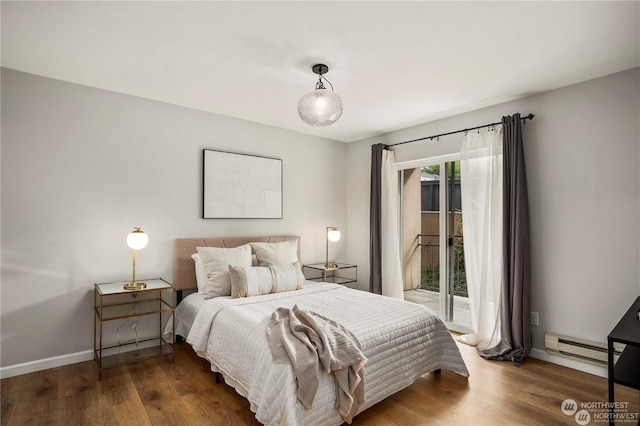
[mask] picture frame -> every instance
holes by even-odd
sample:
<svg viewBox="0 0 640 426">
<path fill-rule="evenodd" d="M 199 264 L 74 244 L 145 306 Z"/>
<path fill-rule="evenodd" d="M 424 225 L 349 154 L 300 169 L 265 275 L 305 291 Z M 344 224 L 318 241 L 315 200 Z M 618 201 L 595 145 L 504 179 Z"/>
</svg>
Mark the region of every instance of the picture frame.
<svg viewBox="0 0 640 426">
<path fill-rule="evenodd" d="M 282 159 L 208 149 L 203 149 L 203 194 L 202 215 L 203 219 L 283 219 L 283 164 Z"/>
</svg>

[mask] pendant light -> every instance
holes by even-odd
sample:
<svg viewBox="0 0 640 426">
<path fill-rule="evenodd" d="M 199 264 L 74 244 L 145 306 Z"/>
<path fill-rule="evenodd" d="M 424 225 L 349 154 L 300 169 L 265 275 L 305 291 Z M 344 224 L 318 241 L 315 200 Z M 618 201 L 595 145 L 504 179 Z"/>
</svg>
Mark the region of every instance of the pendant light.
<svg viewBox="0 0 640 426">
<path fill-rule="evenodd" d="M 343 110 L 343 106 L 341 98 L 333 91 L 333 86 L 324 76 L 329 70 L 328 66 L 323 64 L 317 64 L 312 67 L 312 71 L 319 76 L 318 81 L 314 90 L 304 95 L 300 100 L 298 104 L 298 112 L 301 119 L 308 124 L 312 126 L 322 126 L 331 125 L 340 118 Z M 331 87 L 331 92 L 324 87 L 323 80 L 327 81 Z"/>
</svg>

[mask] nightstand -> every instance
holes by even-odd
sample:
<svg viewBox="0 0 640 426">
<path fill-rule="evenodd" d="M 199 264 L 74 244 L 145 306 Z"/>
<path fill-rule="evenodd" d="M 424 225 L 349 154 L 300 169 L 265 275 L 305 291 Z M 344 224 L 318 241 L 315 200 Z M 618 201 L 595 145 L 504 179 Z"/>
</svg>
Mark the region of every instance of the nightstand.
<svg viewBox="0 0 640 426">
<path fill-rule="evenodd" d="M 319 264 L 313 264 L 303 265 L 303 271 L 306 279 L 312 281 L 333 283 L 346 285 L 358 282 L 357 281 L 357 266 L 355 265 L 342 263 L 334 263 L 329 266 L 325 266 L 325 264 L 321 263 Z"/>
<path fill-rule="evenodd" d="M 124 290 L 123 286 L 127 282 L 97 283 L 94 287 L 94 359 L 98 364 L 100 381 L 103 370 L 125 364 L 163 356 L 172 355 L 175 362 L 175 342 L 174 325 L 175 294 L 171 284 L 161 278 L 142 280 L 147 284 L 146 288 L 139 290 Z M 171 321 L 171 330 L 164 335 L 163 331 L 169 321 Z"/>
</svg>

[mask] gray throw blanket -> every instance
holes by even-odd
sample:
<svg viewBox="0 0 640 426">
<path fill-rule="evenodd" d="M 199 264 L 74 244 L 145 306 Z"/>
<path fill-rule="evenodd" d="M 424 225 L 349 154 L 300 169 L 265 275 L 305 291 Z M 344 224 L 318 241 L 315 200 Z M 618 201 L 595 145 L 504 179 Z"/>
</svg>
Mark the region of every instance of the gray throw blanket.
<svg viewBox="0 0 640 426">
<path fill-rule="evenodd" d="M 298 385 L 297 396 L 306 409 L 310 409 L 316 394 L 319 382 L 318 375 L 321 367 L 325 374 L 334 374 L 336 386 L 336 409 L 345 422 L 351 423 L 353 417 L 364 403 L 364 366 L 366 359 L 361 350 L 357 338 L 343 326 L 314 312 L 300 310 L 296 304 L 292 309 L 278 308 L 272 315 L 272 319 L 267 327 L 267 338 L 275 363 L 291 363 L 294 369 Z"/>
</svg>

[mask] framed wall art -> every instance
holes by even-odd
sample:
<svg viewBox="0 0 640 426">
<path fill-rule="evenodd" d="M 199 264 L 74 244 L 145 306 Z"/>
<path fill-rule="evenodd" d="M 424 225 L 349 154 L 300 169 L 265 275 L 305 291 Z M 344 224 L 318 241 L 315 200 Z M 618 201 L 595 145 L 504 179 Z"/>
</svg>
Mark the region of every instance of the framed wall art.
<svg viewBox="0 0 640 426">
<path fill-rule="evenodd" d="M 282 160 L 273 158 L 213 150 L 203 149 L 203 219 L 227 219 L 234 218 L 257 219 L 281 219 L 283 207 L 282 166 Z"/>
</svg>

